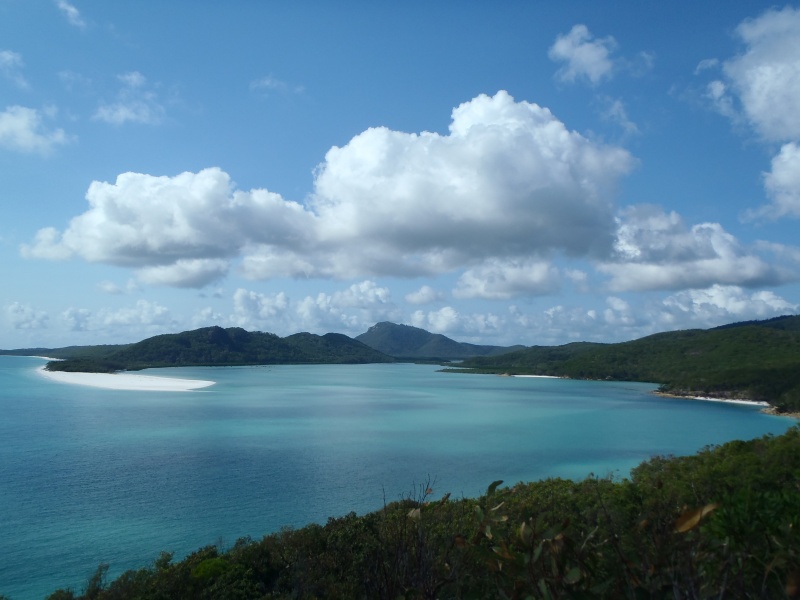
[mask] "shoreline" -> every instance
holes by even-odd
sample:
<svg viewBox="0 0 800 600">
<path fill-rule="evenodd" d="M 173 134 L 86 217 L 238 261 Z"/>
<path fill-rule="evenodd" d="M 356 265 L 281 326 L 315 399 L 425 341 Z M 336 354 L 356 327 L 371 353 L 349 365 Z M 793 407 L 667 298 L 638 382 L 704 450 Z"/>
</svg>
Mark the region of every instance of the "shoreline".
<svg viewBox="0 0 800 600">
<path fill-rule="evenodd" d="M 794 412 L 778 412 L 769 402 L 744 399 L 720 398 L 683 394 L 677 394 L 665 392 L 653 391 L 654 395 L 666 398 L 683 399 L 696 400 L 753 406 L 762 408 L 760 412 L 774 416 L 786 417 L 800 419 L 800 413 Z"/>
<path fill-rule="evenodd" d="M 196 390 L 214 385 L 216 381 L 174 378 L 126 373 L 92 373 L 47 371 L 43 365 L 35 370 L 42 377 L 60 383 L 85 386 L 118 391 L 153 391 L 186 392 Z"/>
</svg>

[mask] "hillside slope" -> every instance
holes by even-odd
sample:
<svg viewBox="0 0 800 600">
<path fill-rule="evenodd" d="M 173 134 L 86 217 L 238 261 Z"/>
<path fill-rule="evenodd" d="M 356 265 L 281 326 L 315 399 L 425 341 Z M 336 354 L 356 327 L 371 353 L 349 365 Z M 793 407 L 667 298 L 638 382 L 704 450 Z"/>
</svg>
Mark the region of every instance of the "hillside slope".
<svg viewBox="0 0 800 600">
<path fill-rule="evenodd" d="M 386 322 L 380 322 L 373 326 L 366 332 L 354 338 L 379 352 L 398 358 L 417 359 L 462 359 L 477 356 L 490 356 L 524 348 L 523 346 L 506 347 L 487 345 L 478 345 L 458 342 L 440 334 L 434 334 L 420 328 Z"/>
<path fill-rule="evenodd" d="M 554 347 L 535 347 L 494 357 L 479 357 L 467 360 L 461 365 L 482 372 L 499 373 L 553 375 L 582 379 L 610 379 L 661 383 L 663 391 L 679 394 L 746 398 L 766 401 L 783 410 L 800 410 L 800 316 L 789 316 L 762 322 L 750 322 L 706 330 L 690 330 L 660 333 L 624 343 L 608 344 L 577 343 Z"/>
<path fill-rule="evenodd" d="M 250 332 L 237 328 L 208 327 L 182 333 L 159 335 L 105 354 L 80 355 L 64 361 L 47 363 L 48 370 L 106 372 L 122 370 L 134 370 L 157 367 L 254 365 L 269 364 L 309 364 L 376 363 L 393 362 L 392 358 L 378 352 L 359 342 L 341 334 L 327 334 L 323 336 L 301 333 L 284 338 L 270 333 Z"/>
</svg>

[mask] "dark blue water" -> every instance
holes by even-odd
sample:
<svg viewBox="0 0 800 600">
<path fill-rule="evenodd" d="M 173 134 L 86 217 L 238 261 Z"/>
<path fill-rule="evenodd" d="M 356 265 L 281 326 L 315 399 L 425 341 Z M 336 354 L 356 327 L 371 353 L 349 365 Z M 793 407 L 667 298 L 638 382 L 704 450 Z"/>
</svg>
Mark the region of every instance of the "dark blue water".
<svg viewBox="0 0 800 600">
<path fill-rule="evenodd" d="M 100 563 L 110 563 L 109 576 L 150 564 L 162 550 L 176 552 L 176 558 L 207 544 L 231 545 L 241 536 L 259 537 L 286 525 L 298 526 L 354 511 L 367 512 L 411 492 L 429 477 L 436 479 L 435 494 L 478 495 L 496 478 L 511 483 L 553 476 L 580 478 L 589 474 L 625 476 L 638 463 L 656 454 L 689 454 L 709 444 L 785 432 L 795 421 L 761 414 L 754 407 L 657 398 L 649 384 L 568 381 L 436 373 L 436 367 L 415 365 L 307 366 L 169 369 L 147 374 L 214 380 L 218 384 L 193 393 L 114 391 L 56 383 L 40 377 L 35 370 L 44 361 L 32 358 L 0 357 L 0 570 L 0 592 L 15 600 L 40 599 L 61 586 L 79 591 Z"/>
</svg>

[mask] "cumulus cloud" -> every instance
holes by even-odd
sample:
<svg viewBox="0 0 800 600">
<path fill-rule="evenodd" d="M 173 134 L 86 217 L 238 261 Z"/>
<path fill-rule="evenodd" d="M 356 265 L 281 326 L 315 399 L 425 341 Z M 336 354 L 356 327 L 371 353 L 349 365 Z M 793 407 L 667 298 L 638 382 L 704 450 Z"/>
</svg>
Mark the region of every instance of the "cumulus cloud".
<svg viewBox="0 0 800 600">
<path fill-rule="evenodd" d="M 142 282 L 152 285 L 161 285 L 191 288 L 200 288 L 220 279 L 228 273 L 230 267 L 229 261 L 222 259 L 179 259 L 174 264 L 148 267 L 144 267 L 138 271 L 138 277 Z"/>
<path fill-rule="evenodd" d="M 147 85 L 147 79 L 140 73 L 135 71 L 127 73 L 118 76 L 118 80 L 122 83 L 122 87 L 118 93 L 115 101 L 101 104 L 93 115 L 93 119 L 116 125 L 121 125 L 127 123 L 158 124 L 164 119 L 165 110 L 154 90 Z"/>
<path fill-rule="evenodd" d="M 44 122 L 43 113 L 35 109 L 19 106 L 10 106 L 0 113 L 0 147 L 16 151 L 46 155 L 52 152 L 56 147 L 67 143 L 70 139 L 62 129 L 47 130 Z M 44 116 L 48 116 L 53 112 L 47 110 Z"/>
<path fill-rule="evenodd" d="M 297 203 L 288 202 L 265 190 L 235 191 L 228 175 L 216 168 L 194 173 L 183 173 L 174 177 L 156 177 L 134 173 L 121 174 L 114 183 L 93 182 L 86 196 L 90 209 L 73 220 L 62 234 L 53 228 L 40 229 L 33 243 L 22 247 L 23 256 L 60 259 L 78 256 L 88 261 L 138 268 L 138 278 L 147 283 L 185 287 L 200 287 L 222 277 L 228 272 L 230 259 L 239 254 L 247 244 L 273 242 L 286 247 L 304 237 L 313 218 Z"/>
<path fill-rule="evenodd" d="M 625 209 L 621 214 L 616 247 L 616 260 L 602 263 L 597 267 L 600 271 L 611 276 L 610 289 L 619 291 L 671 290 L 685 288 L 705 288 L 714 284 L 732 284 L 750 287 L 780 283 L 788 276 L 753 254 L 748 254 L 738 241 L 717 223 L 705 223 L 687 227 L 676 212 L 665 213 L 660 208 L 642 205 Z"/>
<path fill-rule="evenodd" d="M 14 329 L 40 329 L 47 328 L 49 324 L 49 317 L 46 312 L 35 309 L 31 305 L 18 302 L 13 302 L 5 307 L 5 311 L 7 320 Z"/>
<path fill-rule="evenodd" d="M 312 206 L 321 221 L 321 243 L 335 247 L 357 240 L 367 251 L 354 252 L 345 267 L 357 272 L 411 276 L 442 273 L 485 258 L 526 256 L 561 251 L 571 255 L 602 254 L 609 249 L 613 232 L 612 201 L 615 182 L 632 168 L 634 161 L 624 149 L 597 144 L 566 128 L 548 109 L 525 102 L 517 102 L 504 91 L 492 97 L 482 95 L 453 110 L 449 135 L 401 133 L 384 128 L 372 128 L 353 138 L 344 148 L 332 148 L 318 170 Z"/>
<path fill-rule="evenodd" d="M 558 36 L 547 54 L 552 61 L 566 63 L 555 75 L 560 81 L 573 82 L 578 79 L 585 79 L 595 86 L 604 79 L 611 78 L 614 68 L 614 64 L 611 58 L 611 54 L 615 49 L 617 44 L 613 37 L 595 38 L 584 24 L 578 24 L 572 27 L 568 34 Z"/>
<path fill-rule="evenodd" d="M 458 327 L 461 318 L 457 310 L 450 306 L 445 306 L 438 310 L 425 312 L 421 310 L 415 311 L 411 316 L 411 323 L 413 326 L 428 330 L 432 332 L 444 334 L 450 332 Z"/>
<path fill-rule="evenodd" d="M 115 308 L 104 308 L 97 310 L 92 310 L 84 308 L 70 307 L 60 313 L 60 321 L 65 324 L 70 331 L 81 332 L 96 332 L 113 333 L 109 337 L 118 341 L 122 339 L 141 339 L 169 331 L 178 331 L 182 326 L 180 320 L 173 317 L 170 310 L 166 307 L 155 302 L 144 300 L 138 300 L 134 305 Z"/>
<path fill-rule="evenodd" d="M 406 295 L 404 299 L 410 304 L 415 305 L 420 305 L 429 304 L 441 300 L 444 296 L 442 293 L 438 292 L 428 285 L 424 285 L 417 290 Z"/>
<path fill-rule="evenodd" d="M 482 343 L 488 338 L 507 336 L 508 332 L 504 329 L 507 323 L 501 316 L 491 313 L 461 313 L 452 306 L 445 306 L 437 310 L 426 311 L 420 310 L 414 311 L 409 318 L 409 324 L 432 332 L 446 335 L 462 341 Z"/>
<path fill-rule="evenodd" d="M 558 270 L 546 261 L 523 258 L 514 260 L 504 260 L 492 259 L 464 272 L 459 279 L 453 294 L 456 298 L 481 298 L 498 300 L 511 298 L 522 295 L 542 295 L 551 293 L 558 289 L 560 282 Z"/>
<path fill-rule="evenodd" d="M 746 213 L 746 218 L 778 218 L 786 216 L 795 217 L 800 217 L 800 146 L 796 143 L 788 143 L 783 145 L 779 153 L 772 159 L 770 172 L 764 174 L 764 186 L 771 203 Z"/>
<path fill-rule="evenodd" d="M 11 82 L 20 89 L 29 89 L 30 85 L 22 74 L 22 69 L 24 65 L 21 54 L 8 50 L 2 50 L 0 53 L 0 74 Z"/>
<path fill-rule="evenodd" d="M 65 0 L 56 0 L 56 4 L 58 8 L 66 18 L 69 24 L 80 29 L 85 29 L 87 25 L 77 8 Z"/>
<path fill-rule="evenodd" d="M 797 101 L 800 96 L 800 10 L 788 6 L 782 9 L 769 9 L 757 18 L 744 21 L 736 28 L 736 34 L 745 47 L 740 54 L 722 63 L 722 77 L 707 84 L 706 95 L 718 112 L 732 120 L 736 125 L 751 127 L 765 143 L 783 143 L 780 153 L 772 160 L 772 170 L 764 175 L 764 186 L 771 203 L 745 213 L 747 219 L 791 217 L 800 216 L 800 179 L 796 175 L 798 164 L 798 142 L 800 138 L 800 114 L 797 110 Z M 718 64 L 707 59 L 698 66 L 698 72 Z"/>
<path fill-rule="evenodd" d="M 121 325 L 125 326 L 152 325 L 156 324 L 161 325 L 168 325 L 172 320 L 169 309 L 156 303 L 145 300 L 140 300 L 132 307 L 128 307 L 115 310 L 104 310 L 99 313 L 101 321 L 104 326 L 108 326 Z"/>
<path fill-rule="evenodd" d="M 56 259 L 77 256 L 86 260 L 136 268 L 141 280 L 166 285 L 200 286 L 225 275 L 230 262 L 241 257 L 241 271 L 248 278 L 305 277 L 346 278 L 437 275 L 463 268 L 480 268 L 488 260 L 510 260 L 511 265 L 559 252 L 572 256 L 602 256 L 611 251 L 616 227 L 613 206 L 616 182 L 632 168 L 635 161 L 624 149 L 600 144 L 567 129 L 548 109 L 526 102 L 517 102 L 504 91 L 492 97 L 482 95 L 453 109 L 449 135 L 401 133 L 384 128 L 369 129 L 353 138 L 346 146 L 332 148 L 316 171 L 314 192 L 305 206 L 265 190 L 237 191 L 226 173 L 216 168 L 166 178 L 134 173 L 121 174 L 114 183 L 92 182 L 86 196 L 90 209 L 73 219 L 62 233 L 52 227 L 40 230 L 32 243 L 21 248 L 25 256 Z"/>
<path fill-rule="evenodd" d="M 71 307 L 61 313 L 61 319 L 67 324 L 69 331 L 87 331 L 91 329 L 91 321 L 93 314 L 90 310 L 83 308 L 77 308 Z"/>
<path fill-rule="evenodd" d="M 789 7 L 781 9 L 771 9 L 754 19 L 746 20 L 737 27 L 736 34 L 746 47 L 741 54 L 723 63 L 724 81 L 714 82 L 714 95 L 720 102 L 724 114 L 730 116 L 736 106 L 751 126 L 767 141 L 782 142 L 800 138 L 800 113 L 796 110 L 797 100 L 800 95 L 800 10 Z"/>
<path fill-rule="evenodd" d="M 319 293 L 314 296 L 309 295 L 297 301 L 291 300 L 285 293 L 265 294 L 241 288 L 234 293 L 234 310 L 230 319 L 233 324 L 245 328 L 271 331 L 283 335 L 304 331 L 325 332 L 344 332 L 350 335 L 358 335 L 380 320 L 401 320 L 401 315 L 392 300 L 388 289 L 368 279 L 332 293 Z"/>
<path fill-rule="evenodd" d="M 783 298 L 770 291 L 763 290 L 750 293 L 738 286 L 714 285 L 706 289 L 682 291 L 663 299 L 662 320 L 666 322 L 678 321 L 684 323 L 688 320 L 699 323 L 704 327 L 738 321 L 768 318 L 795 313 L 800 309 L 800 305 L 790 303 Z"/>
</svg>

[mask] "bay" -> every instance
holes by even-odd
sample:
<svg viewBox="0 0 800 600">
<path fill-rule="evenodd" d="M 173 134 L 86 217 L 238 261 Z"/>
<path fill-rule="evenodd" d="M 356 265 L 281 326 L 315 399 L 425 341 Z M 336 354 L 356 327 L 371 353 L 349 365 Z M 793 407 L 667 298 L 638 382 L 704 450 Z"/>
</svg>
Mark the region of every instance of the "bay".
<svg viewBox="0 0 800 600">
<path fill-rule="evenodd" d="M 0 592 L 13 600 L 41 599 L 60 586 L 79 591 L 100 563 L 109 563 L 109 576 L 151 564 L 161 551 L 174 552 L 176 559 L 207 544 L 231 545 L 242 536 L 257 538 L 286 526 L 298 527 L 355 511 L 363 514 L 411 493 L 432 479 L 435 499 L 450 491 L 454 496 L 478 496 L 492 480 L 503 479 L 507 484 L 550 477 L 582 478 L 588 475 L 626 477 L 633 466 L 655 455 L 688 455 L 707 445 L 785 432 L 795 420 L 760 414 L 758 407 L 656 397 L 653 384 L 505 377 L 443 373 L 429 365 L 333 365 L 157 369 L 141 374 L 217 381 L 214 386 L 191 392 L 118 391 L 55 383 L 35 372 L 45 361 L 29 357 L 0 357 L 0 540 Z"/>
</svg>

